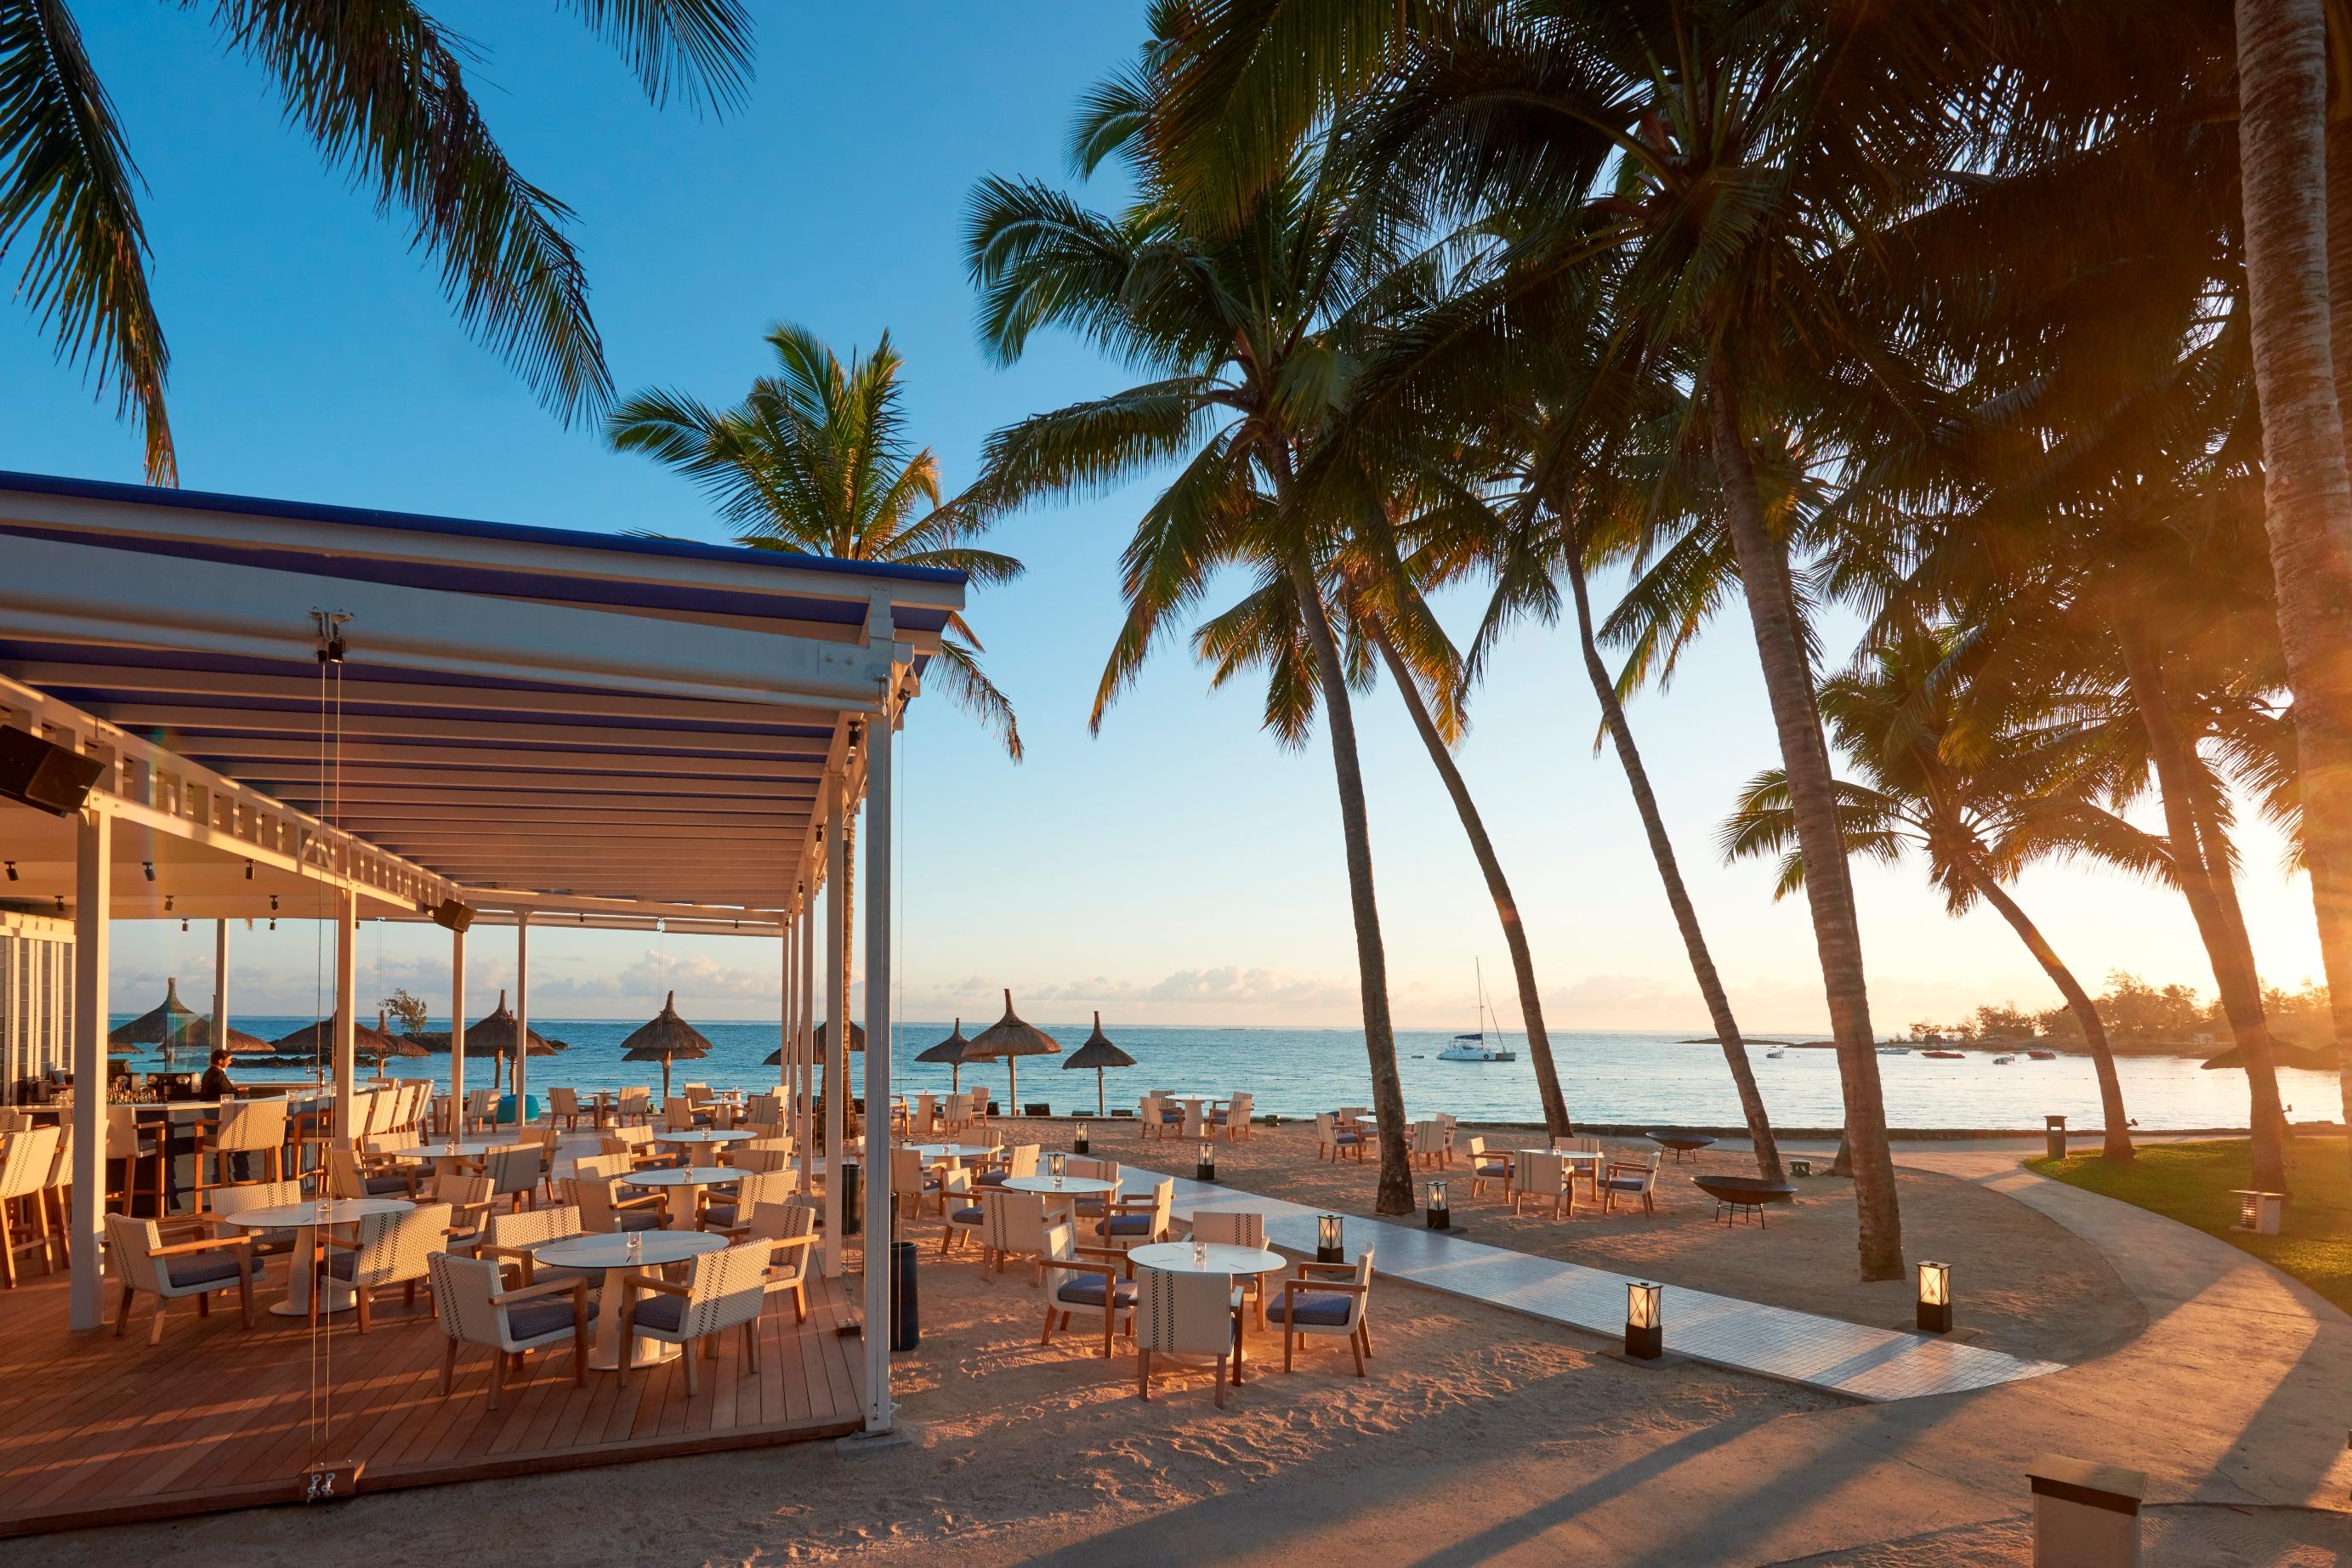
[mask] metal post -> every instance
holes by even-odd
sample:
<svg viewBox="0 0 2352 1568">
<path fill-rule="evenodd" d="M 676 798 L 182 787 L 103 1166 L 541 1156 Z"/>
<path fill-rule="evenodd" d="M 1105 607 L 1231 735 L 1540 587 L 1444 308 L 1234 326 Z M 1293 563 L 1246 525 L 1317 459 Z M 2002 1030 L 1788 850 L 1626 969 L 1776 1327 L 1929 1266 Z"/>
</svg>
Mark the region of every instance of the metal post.
<svg viewBox="0 0 2352 1568">
<path fill-rule="evenodd" d="M 74 1084 L 71 1224 L 68 1238 L 70 1267 L 69 1325 L 76 1330 L 98 1328 L 103 1316 L 103 1287 L 100 1276 L 108 1096 L 106 1036 L 108 1031 L 112 863 L 111 816 L 101 807 L 86 806 L 77 825 L 76 938 L 72 1067 Z"/>
<path fill-rule="evenodd" d="M 794 1025 L 796 1068 L 799 1081 L 799 1122 L 795 1136 L 803 1152 L 802 1192 L 814 1192 L 812 1175 L 816 1131 L 814 1106 L 815 1084 L 813 1037 L 814 958 L 814 900 L 803 888 L 800 895 L 798 952 L 799 973 Z"/>
<path fill-rule="evenodd" d="M 230 996 L 229 983 L 230 921 L 225 915 L 216 921 L 215 944 L 215 974 L 211 1048 L 215 1050 L 228 1047 Z"/>
<path fill-rule="evenodd" d="M 838 772 L 825 778 L 827 871 L 825 936 L 826 964 L 827 1045 L 824 1087 L 827 1168 L 824 1216 L 827 1230 L 824 1270 L 828 1278 L 839 1277 L 843 1265 L 844 1237 L 843 1192 L 845 1132 L 845 921 L 843 909 L 843 888 L 847 879 L 845 847 L 845 781 Z"/>
<path fill-rule="evenodd" d="M 342 1141 L 352 1144 L 362 1130 L 352 1122 L 356 1110 L 356 1012 L 357 904 L 355 892 L 347 888 L 337 893 L 334 917 L 336 924 L 335 1010 L 333 1016 L 332 1063 L 336 1124 Z"/>
<path fill-rule="evenodd" d="M 780 1014 L 778 1091 L 789 1107 L 793 1071 L 792 1018 L 794 1003 L 793 991 L 795 975 L 793 958 L 794 926 L 788 912 L 780 915 Z"/>
<path fill-rule="evenodd" d="M 863 1230 L 866 1432 L 888 1431 L 895 1408 L 890 1394 L 892 1231 L 888 1170 L 891 1039 L 890 999 L 893 745 L 892 721 L 887 709 L 866 724 L 866 890 L 865 1086 L 866 1155 Z"/>
<path fill-rule="evenodd" d="M 517 963 L 516 995 L 517 1037 L 515 1059 L 511 1078 L 511 1092 L 514 1098 L 513 1126 L 519 1130 L 525 1124 L 525 1100 L 530 1037 L 530 1011 L 528 998 L 528 930 L 529 910 L 516 910 Z"/>
<path fill-rule="evenodd" d="M 447 1132 L 452 1141 L 462 1139 L 464 1120 L 466 1051 L 466 932 L 453 930 L 450 993 L 450 1106 Z"/>
</svg>

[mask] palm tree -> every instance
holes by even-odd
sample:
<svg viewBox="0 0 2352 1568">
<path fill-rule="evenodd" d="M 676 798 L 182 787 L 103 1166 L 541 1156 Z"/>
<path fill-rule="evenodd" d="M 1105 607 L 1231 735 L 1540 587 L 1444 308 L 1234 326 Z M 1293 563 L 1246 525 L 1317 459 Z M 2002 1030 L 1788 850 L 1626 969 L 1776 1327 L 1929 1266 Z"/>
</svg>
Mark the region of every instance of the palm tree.
<svg viewBox="0 0 2352 1568">
<path fill-rule="evenodd" d="M 608 402 L 612 390 L 565 205 L 522 177 L 496 142 L 465 77 L 472 47 L 407 0 L 364 6 L 321 5 L 299 0 L 224 0 L 211 9 L 225 50 L 259 67 L 275 80 L 290 121 L 388 212 L 413 222 L 415 244 L 438 262 L 445 291 L 463 326 L 507 360 L 548 407 L 567 422 Z M 176 483 L 177 467 L 165 404 L 169 353 L 147 280 L 150 247 L 138 207 L 141 176 L 66 0 L 0 0 L 0 247 L 28 239 L 18 289 L 64 362 L 84 365 L 142 433 L 149 481 Z M 578 0 L 583 20 L 619 49 L 656 106 L 675 89 L 713 111 L 739 103 L 750 73 L 751 20 L 737 0 Z"/>
<path fill-rule="evenodd" d="M 2063 714 L 2067 700 L 2037 691 L 2030 711 L 2016 711 L 2016 693 L 1989 694 L 1966 683 L 1987 662 L 1984 644 L 1958 633 L 1916 626 L 1859 656 L 1852 668 L 1822 685 L 1820 700 L 1835 742 L 1861 776 L 1840 784 L 1842 827 L 1849 853 L 1892 862 L 1916 848 L 1956 919 L 1981 899 L 2007 921 L 2060 993 L 2081 1026 L 2094 1060 L 2105 1120 L 2104 1157 L 2115 1162 L 2132 1159 L 2129 1123 L 2105 1031 L 2095 1003 L 2002 882 L 2034 859 L 2084 851 L 2141 874 L 2170 877 L 2169 857 L 2144 834 L 2095 805 L 2100 771 Z M 1726 861 L 1777 856 L 1780 868 L 1776 900 L 1801 888 L 1809 870 L 1794 834 L 1784 773 L 1768 769 L 1745 787 L 1721 838 Z"/>
<path fill-rule="evenodd" d="M 1321 584 L 1345 526 L 1327 511 L 1293 506 L 1297 463 L 1344 394 L 1365 342 L 1396 307 L 1391 290 L 1412 253 L 1401 230 L 1359 205 L 1336 163 L 1301 153 L 1231 231 L 1202 234 L 1153 181 L 1148 157 L 1136 157 L 1142 198 L 1120 216 L 1099 216 L 1039 183 L 991 177 L 975 191 L 968 229 L 970 271 L 982 294 L 981 338 L 1000 362 L 1017 361 L 1039 328 L 1066 326 L 1150 377 L 1118 393 L 1029 417 L 991 437 L 986 475 L 975 490 L 992 507 L 1100 489 L 1175 460 L 1181 468 L 1148 509 L 1124 554 L 1126 619 L 1099 682 L 1090 724 L 1097 728 L 1177 614 L 1197 602 L 1221 567 L 1238 566 L 1304 635 L 1304 668 L 1285 664 L 1270 721 L 1300 722 L 1319 707 L 1329 736 L 1347 863 L 1369 1064 L 1382 1145 L 1376 1212 L 1409 1214 L 1414 1205 L 1349 672 Z M 1084 169 L 1115 150 L 1134 157 L 1137 142 L 1102 128 L 1135 106 L 1107 91 L 1080 129 Z"/>
</svg>

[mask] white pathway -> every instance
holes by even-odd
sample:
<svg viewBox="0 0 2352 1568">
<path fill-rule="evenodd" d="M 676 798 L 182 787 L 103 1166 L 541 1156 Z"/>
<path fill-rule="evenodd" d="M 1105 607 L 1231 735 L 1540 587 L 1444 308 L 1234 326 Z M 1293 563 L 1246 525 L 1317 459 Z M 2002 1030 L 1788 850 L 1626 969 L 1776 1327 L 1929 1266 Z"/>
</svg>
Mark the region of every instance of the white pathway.
<svg viewBox="0 0 2352 1568">
<path fill-rule="evenodd" d="M 1853 1323 L 1670 1285 L 1664 1296 L 1664 1348 L 1690 1360 L 1796 1384 L 1866 1402 L 1885 1402 L 1980 1389 L 2064 1370 L 2063 1363 L 2022 1359 L 1983 1347 Z M 1480 1243 L 1446 1233 L 1343 1215 L 1348 1254 L 1373 1247 L 1379 1275 L 1605 1337 L 1622 1338 L 1629 1277 Z M 1265 1215 L 1269 1243 L 1292 1253 L 1313 1252 L 1318 1210 L 1181 1176 L 1175 1178 L 1175 1213 L 1184 1219 L 1200 1211 L 1255 1210 Z M 1129 1195 L 1148 1195 L 1160 1175 L 1130 1167 L 1121 1174 Z"/>
</svg>

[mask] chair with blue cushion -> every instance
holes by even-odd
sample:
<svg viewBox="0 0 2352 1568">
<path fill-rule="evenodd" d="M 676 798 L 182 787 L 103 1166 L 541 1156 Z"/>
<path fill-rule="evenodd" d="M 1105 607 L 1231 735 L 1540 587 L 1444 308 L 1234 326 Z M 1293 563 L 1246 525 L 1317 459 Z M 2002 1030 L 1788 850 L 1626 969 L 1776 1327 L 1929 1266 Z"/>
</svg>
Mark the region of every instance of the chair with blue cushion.
<svg viewBox="0 0 2352 1568">
<path fill-rule="evenodd" d="M 986 1212 L 974 1184 L 973 1173 L 959 1169 L 945 1173 L 943 1194 L 945 1221 L 940 1254 L 943 1258 L 952 1247 L 959 1247 L 969 1237 L 985 1235 Z"/>
<path fill-rule="evenodd" d="M 1167 1240 L 1172 1222 L 1174 1178 L 1161 1178 L 1149 1197 L 1116 1199 L 1109 1205 L 1099 1226 L 1104 1245 L 1123 1254 L 1134 1247 Z"/>
<path fill-rule="evenodd" d="M 417 1284 L 429 1279 L 429 1258 L 446 1249 L 452 1215 L 451 1205 L 432 1202 L 398 1213 L 363 1215 L 353 1228 L 353 1238 L 345 1241 L 329 1230 L 320 1230 L 314 1287 L 310 1294 L 310 1322 L 316 1326 L 325 1281 L 331 1280 L 354 1291 L 358 1331 L 364 1335 L 372 1327 L 372 1300 L 377 1290 L 394 1284 L 403 1287 L 404 1305 L 414 1307 Z"/>
<path fill-rule="evenodd" d="M 1214 1357 L 1214 1404 L 1223 1408 L 1228 1364 L 1239 1382 L 1243 1299 L 1231 1276 L 1146 1269 L 1139 1279 L 1131 1330 L 1137 1351 L 1139 1397 L 1150 1401 L 1153 1352 L 1187 1357 Z"/>
<path fill-rule="evenodd" d="M 115 1325 L 116 1336 L 124 1334 L 134 1294 L 148 1293 L 156 1298 L 150 1335 L 150 1345 L 160 1343 L 168 1300 L 194 1297 L 200 1316 L 209 1316 L 210 1295 L 230 1289 L 238 1290 L 247 1327 L 252 1327 L 252 1250 L 249 1237 L 243 1236 L 198 1238 L 165 1243 L 163 1226 L 152 1219 L 110 1213 L 104 1217 L 108 1272 L 121 1284 L 121 1295 Z M 182 1221 L 178 1228 L 210 1225 L 209 1220 Z"/>
<path fill-rule="evenodd" d="M 699 1391 L 696 1342 L 703 1342 L 702 1355 L 716 1359 L 718 1339 L 730 1328 L 739 1329 L 740 1353 L 753 1372 L 759 1368 L 758 1324 L 765 1303 L 768 1276 L 774 1249 L 769 1239 L 755 1237 L 741 1244 L 692 1258 L 688 1279 L 682 1283 L 650 1275 L 629 1274 L 623 1277 L 622 1308 L 624 1334 L 679 1345 L 684 1351 L 685 1388 L 689 1398 Z M 620 1378 L 625 1387 L 631 1355 L 620 1356 Z"/>
<path fill-rule="evenodd" d="M 1078 1247 L 1069 1222 L 1056 1220 L 1045 1226 L 1040 1271 L 1052 1275 L 1041 1344 L 1049 1343 L 1056 1325 L 1067 1329 L 1072 1310 L 1100 1311 L 1102 1318 L 1101 1354 L 1109 1358 L 1118 1313 L 1129 1313 L 1130 1331 L 1138 1287 L 1132 1279 L 1121 1279 L 1121 1254 L 1108 1249 Z"/>
<path fill-rule="evenodd" d="M 1211 1120 L 1213 1128 L 1223 1132 L 1229 1141 L 1251 1136 L 1254 1104 L 1253 1094 L 1237 1091 L 1224 1105 L 1212 1108 Z"/>
<path fill-rule="evenodd" d="M 1316 1116 L 1316 1135 L 1318 1157 L 1337 1162 L 1343 1153 L 1351 1153 L 1360 1163 L 1363 1157 L 1361 1135 L 1350 1126 L 1343 1128 L 1339 1118 L 1328 1112 Z"/>
<path fill-rule="evenodd" d="M 1301 1335 L 1345 1336 L 1354 1355 L 1357 1376 L 1365 1376 L 1365 1358 L 1371 1352 L 1368 1323 L 1369 1293 L 1373 1271 L 1373 1251 L 1368 1247 L 1353 1264 L 1297 1263 L 1297 1274 L 1283 1281 L 1282 1298 L 1271 1304 L 1270 1314 L 1279 1323 L 1285 1338 L 1285 1372 L 1293 1370 L 1294 1350 Z"/>
<path fill-rule="evenodd" d="M 583 1277 L 506 1289 L 499 1262 L 437 1253 L 428 1258 L 428 1279 L 446 1342 L 441 1394 L 445 1399 L 451 1393 L 458 1348 L 468 1343 L 488 1346 L 496 1352 L 488 1385 L 488 1408 L 499 1409 L 502 1389 L 527 1352 L 572 1345 L 575 1386 L 584 1386 L 589 1350 L 589 1329 L 599 1305 Z"/>
<path fill-rule="evenodd" d="M 1032 1177 L 1037 1174 L 1042 1154 L 1042 1145 L 1034 1143 L 1013 1145 L 1005 1152 L 1005 1162 L 1001 1167 L 978 1172 L 973 1178 L 976 1186 L 1000 1186 L 1015 1177 Z"/>
<path fill-rule="evenodd" d="M 1047 1194 L 1000 1188 L 983 1189 L 977 1194 L 982 1211 L 982 1234 L 987 1246 L 990 1274 L 1002 1273 L 1006 1260 L 1018 1254 L 1034 1254 L 1038 1260 L 1034 1283 L 1043 1283 L 1050 1228 Z"/>
<path fill-rule="evenodd" d="M 728 1229 L 747 1219 L 755 1205 L 764 1203 L 782 1204 L 793 1196 L 798 1186 L 798 1172 L 788 1167 L 766 1171 L 748 1171 L 727 1188 L 703 1191 L 698 1196 L 696 1227 L 706 1231 Z"/>
</svg>

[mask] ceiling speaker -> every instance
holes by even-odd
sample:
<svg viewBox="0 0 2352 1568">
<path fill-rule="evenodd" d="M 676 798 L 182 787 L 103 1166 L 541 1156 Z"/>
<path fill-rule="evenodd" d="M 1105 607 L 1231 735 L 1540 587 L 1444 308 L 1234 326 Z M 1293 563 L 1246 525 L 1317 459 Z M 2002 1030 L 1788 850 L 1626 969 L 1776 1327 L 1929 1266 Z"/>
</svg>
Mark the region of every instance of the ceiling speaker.
<svg viewBox="0 0 2352 1568">
<path fill-rule="evenodd" d="M 22 730 L 0 726 L 0 798 L 11 799 L 59 816 L 79 810 L 103 771 L 101 763 Z"/>
</svg>

